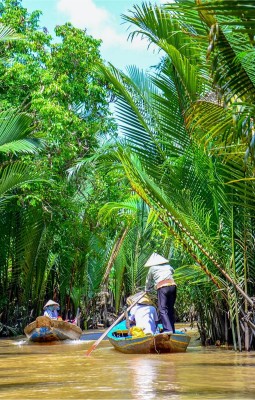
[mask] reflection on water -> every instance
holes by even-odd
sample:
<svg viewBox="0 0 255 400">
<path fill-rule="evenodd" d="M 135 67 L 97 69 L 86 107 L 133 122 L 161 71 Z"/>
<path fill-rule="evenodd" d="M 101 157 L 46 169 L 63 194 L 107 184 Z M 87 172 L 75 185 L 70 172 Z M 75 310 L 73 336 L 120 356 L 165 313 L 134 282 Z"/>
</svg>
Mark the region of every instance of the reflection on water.
<svg viewBox="0 0 255 400">
<path fill-rule="evenodd" d="M 160 368 L 161 361 L 158 356 L 157 359 L 147 359 L 147 357 L 135 356 L 138 357 L 130 362 L 130 367 L 132 374 L 132 384 L 133 398 L 138 399 L 144 399 L 149 400 L 157 398 L 165 398 L 161 395 L 166 395 L 165 399 L 166 398 L 176 399 L 180 399 L 178 392 L 179 387 L 176 383 L 175 369 L 172 361 L 170 360 L 168 361 L 167 370 L 167 381 L 162 380 L 162 376 L 159 376 L 158 371 Z"/>
<path fill-rule="evenodd" d="M 236 353 L 232 350 L 217 348 L 205 348 L 189 346 L 187 352 L 182 354 L 148 355 L 124 355 L 113 349 L 107 341 L 102 342 L 89 358 L 85 356 L 85 351 L 93 342 L 78 341 L 50 344 L 31 344 L 24 340 L 9 340 L 1 339 L 0 344 L 0 399 L 13 399 L 131 399 L 135 400 L 166 399 L 176 400 L 191 399 L 255 399 L 255 383 L 253 378 L 255 363 L 255 353 Z"/>
</svg>

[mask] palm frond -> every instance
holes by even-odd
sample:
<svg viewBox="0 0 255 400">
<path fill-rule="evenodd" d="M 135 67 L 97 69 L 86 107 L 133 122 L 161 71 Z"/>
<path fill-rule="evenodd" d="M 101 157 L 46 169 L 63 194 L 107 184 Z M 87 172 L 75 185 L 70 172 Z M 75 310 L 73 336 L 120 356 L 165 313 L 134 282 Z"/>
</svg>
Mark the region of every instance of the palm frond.
<svg viewBox="0 0 255 400">
<path fill-rule="evenodd" d="M 20 186 L 25 183 L 32 182 L 38 180 L 43 180 L 34 173 L 36 172 L 31 171 L 31 167 L 21 162 L 16 162 L 0 169 L 0 197 L 4 196 L 8 192 Z"/>
<path fill-rule="evenodd" d="M 16 33 L 15 30 L 10 27 L 7 26 L 1 23 L 0 24 L 0 41 L 5 41 L 21 39 L 22 37 L 22 35 Z"/>
<path fill-rule="evenodd" d="M 17 110 L 8 110 L 0 113 L 0 152 L 9 153 L 7 152 L 22 153 L 20 152 L 29 153 L 34 153 L 42 146 L 43 142 L 41 139 L 37 138 L 31 136 L 33 132 L 32 120 L 30 116 L 25 113 L 18 113 Z"/>
</svg>

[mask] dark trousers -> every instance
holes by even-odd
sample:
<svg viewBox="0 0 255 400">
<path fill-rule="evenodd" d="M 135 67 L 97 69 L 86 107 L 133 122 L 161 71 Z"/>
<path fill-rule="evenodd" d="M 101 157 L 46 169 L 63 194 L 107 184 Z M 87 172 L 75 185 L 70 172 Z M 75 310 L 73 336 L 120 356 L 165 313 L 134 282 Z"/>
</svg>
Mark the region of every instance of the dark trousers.
<svg viewBox="0 0 255 400">
<path fill-rule="evenodd" d="M 175 303 L 177 290 L 175 285 L 171 285 L 173 286 L 169 286 L 163 287 L 157 290 L 158 301 L 159 313 L 163 328 L 164 331 L 171 331 L 175 332 L 174 323 L 175 322 L 174 315 L 174 305 Z"/>
</svg>

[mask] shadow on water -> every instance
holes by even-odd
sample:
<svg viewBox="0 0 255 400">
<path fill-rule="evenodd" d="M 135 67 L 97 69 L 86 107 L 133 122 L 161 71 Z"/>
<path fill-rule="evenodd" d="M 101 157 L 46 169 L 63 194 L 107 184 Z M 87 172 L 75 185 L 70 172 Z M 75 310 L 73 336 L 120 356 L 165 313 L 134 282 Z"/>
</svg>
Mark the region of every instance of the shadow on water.
<svg viewBox="0 0 255 400">
<path fill-rule="evenodd" d="M 255 385 L 253 378 L 255 363 L 255 353 L 236 353 L 232 350 L 217 348 L 203 348 L 199 346 L 190 346 L 186 353 L 154 355 L 124 355 L 114 350 L 107 341 L 102 341 L 96 350 L 88 358 L 84 354 L 94 341 L 77 341 L 40 344 L 29 343 L 24 339 L 14 340 L 0 340 L 0 350 L 2 362 L 0 366 L 0 398 L 5 400 L 12 399 L 103 399 L 132 399 L 136 400 L 165 399 L 177 400 L 190 399 L 255 399 Z"/>
</svg>

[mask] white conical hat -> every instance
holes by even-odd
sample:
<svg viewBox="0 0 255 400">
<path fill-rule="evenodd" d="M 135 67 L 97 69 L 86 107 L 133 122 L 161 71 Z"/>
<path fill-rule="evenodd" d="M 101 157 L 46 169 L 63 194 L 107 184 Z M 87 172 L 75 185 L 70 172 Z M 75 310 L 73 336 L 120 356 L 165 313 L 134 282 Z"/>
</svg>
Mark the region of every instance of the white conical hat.
<svg viewBox="0 0 255 400">
<path fill-rule="evenodd" d="M 58 303 L 53 301 L 54 300 L 49 300 L 45 305 L 43 308 L 44 309 L 49 306 L 53 305 L 54 306 L 58 306 L 59 308 L 59 304 Z"/>
<path fill-rule="evenodd" d="M 169 262 L 168 260 L 156 253 L 153 253 L 147 261 L 145 265 L 145 267 L 149 267 L 162 264 L 165 264 Z"/>
</svg>

